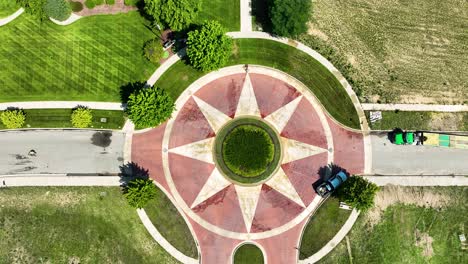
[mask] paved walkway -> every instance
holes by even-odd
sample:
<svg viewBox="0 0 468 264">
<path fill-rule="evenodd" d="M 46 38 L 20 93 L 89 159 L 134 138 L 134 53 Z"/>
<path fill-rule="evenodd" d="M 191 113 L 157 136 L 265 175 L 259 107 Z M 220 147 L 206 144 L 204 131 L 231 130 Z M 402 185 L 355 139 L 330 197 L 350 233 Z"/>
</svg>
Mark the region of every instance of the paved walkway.
<svg viewBox="0 0 468 264">
<path fill-rule="evenodd" d="M 110 14 L 127 13 L 131 11 L 137 10 L 137 8 L 132 6 L 128 6 L 124 4 L 124 0 L 115 0 L 115 3 L 111 5 L 104 4 L 95 6 L 95 7 L 91 9 L 87 8 L 85 4 L 84 5 L 85 0 L 75 0 L 83 3 L 83 10 L 75 13 L 81 16 L 89 16 L 103 14 Z"/>
<path fill-rule="evenodd" d="M 423 104 L 369 104 L 363 103 L 361 107 L 365 110 L 372 110 L 391 111 L 395 110 L 408 111 L 425 111 L 446 112 L 468 112 L 468 105 L 445 105 Z"/>
<path fill-rule="evenodd" d="M 252 32 L 252 25 L 251 4 L 251 0 L 240 0 L 240 6 L 241 26 L 241 32 Z"/>
<path fill-rule="evenodd" d="M 330 252 L 341 242 L 351 229 L 356 221 L 360 213 L 359 211 L 353 210 L 350 215 L 348 219 L 336 235 L 323 247 L 313 255 L 306 259 L 297 261 L 300 264 L 309 264 L 314 263 L 318 261 L 325 256 Z"/>
<path fill-rule="evenodd" d="M 69 109 L 74 108 L 78 106 L 85 106 L 91 109 L 102 110 L 124 110 L 126 106 L 120 103 L 104 102 L 75 101 L 31 101 L 29 102 L 14 102 L 0 103 L 0 110 L 4 110 L 10 107 L 13 107 L 23 109 Z"/>
<path fill-rule="evenodd" d="M 400 175 L 396 176 L 364 176 L 369 180 L 380 186 L 390 185 L 413 186 L 468 186 L 468 176 L 449 176 L 451 175 L 443 176 L 403 176 Z"/>
<path fill-rule="evenodd" d="M 83 17 L 76 14 L 72 13 L 69 18 L 63 21 L 61 21 L 51 18 L 49 18 L 51 21 L 58 25 L 64 26 L 69 25 L 75 22 L 81 18 Z"/>
<path fill-rule="evenodd" d="M 0 175 L 0 187 L 10 187 L 33 186 L 121 186 L 121 177 L 117 176 L 68 176 L 65 174 L 25 174 L 21 175 Z"/>
<path fill-rule="evenodd" d="M 0 21 L 0 26 L 3 26 L 9 23 L 15 19 L 22 14 L 25 10 L 22 8 L 21 8 L 16 11 L 16 12 L 9 16 L 5 18 L 1 18 Z M 9 1 L 13 1 L 15 0 L 11 0 Z"/>
<path fill-rule="evenodd" d="M 177 62 L 183 57 L 185 56 L 186 52 L 185 48 L 183 49 L 182 49 L 176 54 L 172 56 L 168 59 L 161 65 L 157 68 L 155 72 L 151 75 L 147 82 L 148 85 L 153 86 L 160 77 L 173 65 Z"/>
</svg>

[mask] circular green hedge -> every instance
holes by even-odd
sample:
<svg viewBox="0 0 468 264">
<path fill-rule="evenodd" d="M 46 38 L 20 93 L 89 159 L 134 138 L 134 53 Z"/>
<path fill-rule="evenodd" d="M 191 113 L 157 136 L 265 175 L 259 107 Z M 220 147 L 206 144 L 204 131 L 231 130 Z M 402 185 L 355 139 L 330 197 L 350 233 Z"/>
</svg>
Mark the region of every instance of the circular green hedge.
<svg viewBox="0 0 468 264">
<path fill-rule="evenodd" d="M 234 120 L 226 124 L 218 133 L 215 140 L 214 158 L 217 165 L 223 175 L 238 183 L 245 184 L 254 184 L 262 182 L 274 173 L 278 167 L 281 156 L 281 148 L 278 134 L 266 123 L 256 118 L 245 117 Z"/>
</svg>

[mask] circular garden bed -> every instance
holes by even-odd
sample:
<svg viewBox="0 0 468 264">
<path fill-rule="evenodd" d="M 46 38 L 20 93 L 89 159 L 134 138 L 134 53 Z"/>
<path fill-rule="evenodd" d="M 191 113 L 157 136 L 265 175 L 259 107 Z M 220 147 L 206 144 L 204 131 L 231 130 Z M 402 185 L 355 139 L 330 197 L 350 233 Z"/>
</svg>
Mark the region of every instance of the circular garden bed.
<svg viewBox="0 0 468 264">
<path fill-rule="evenodd" d="M 277 132 L 266 123 L 256 118 L 244 117 L 233 120 L 228 123 L 218 132 L 215 142 L 214 158 L 216 163 L 222 174 L 232 181 L 242 184 L 258 184 L 264 181 L 275 172 L 278 167 L 281 156 L 281 148 L 279 138 Z"/>
</svg>

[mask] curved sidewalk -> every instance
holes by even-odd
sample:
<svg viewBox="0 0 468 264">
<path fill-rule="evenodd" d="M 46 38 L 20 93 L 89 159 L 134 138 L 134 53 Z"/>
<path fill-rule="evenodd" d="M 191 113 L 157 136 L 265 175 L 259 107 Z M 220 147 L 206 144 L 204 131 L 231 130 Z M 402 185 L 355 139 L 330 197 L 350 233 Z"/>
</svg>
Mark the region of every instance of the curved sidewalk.
<svg viewBox="0 0 468 264">
<path fill-rule="evenodd" d="M 21 8 L 16 11 L 16 12 L 9 16 L 5 18 L 1 18 L 0 21 L 0 26 L 3 26 L 9 23 L 15 19 L 22 14 L 25 10 L 22 8 Z M 15 0 L 11 0 L 9 1 L 13 1 Z"/>
<path fill-rule="evenodd" d="M 468 105 L 444 105 L 422 104 L 371 104 L 363 103 L 361 107 L 365 110 L 371 110 L 392 111 L 396 110 L 407 111 L 424 111 L 445 112 L 468 112 Z"/>
<path fill-rule="evenodd" d="M 49 18 L 51 21 L 58 25 L 64 26 L 69 25 L 75 22 L 81 18 L 83 17 L 72 13 L 69 18 L 63 21 L 61 21 L 51 18 Z"/>
</svg>

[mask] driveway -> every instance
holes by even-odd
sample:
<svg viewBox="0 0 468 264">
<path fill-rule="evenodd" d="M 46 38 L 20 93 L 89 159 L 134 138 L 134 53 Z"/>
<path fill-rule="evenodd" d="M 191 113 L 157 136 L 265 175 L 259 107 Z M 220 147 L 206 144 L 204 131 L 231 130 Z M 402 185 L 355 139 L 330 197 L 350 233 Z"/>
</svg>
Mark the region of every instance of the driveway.
<svg viewBox="0 0 468 264">
<path fill-rule="evenodd" d="M 372 147 L 372 169 L 374 174 L 380 175 L 468 175 L 468 149 L 456 149 L 440 147 L 404 145 L 393 145 L 387 138 L 387 133 L 376 133 L 371 135 Z"/>
<path fill-rule="evenodd" d="M 124 133 L 118 132 L 79 130 L 29 130 L 27 131 L 8 131 L 0 132 L 0 174 L 24 174 L 55 173 L 100 174 L 115 173 L 119 172 L 119 166 L 123 164 L 123 155 Z M 27 154 L 32 148 L 37 152 L 36 156 L 31 156 Z"/>
</svg>

